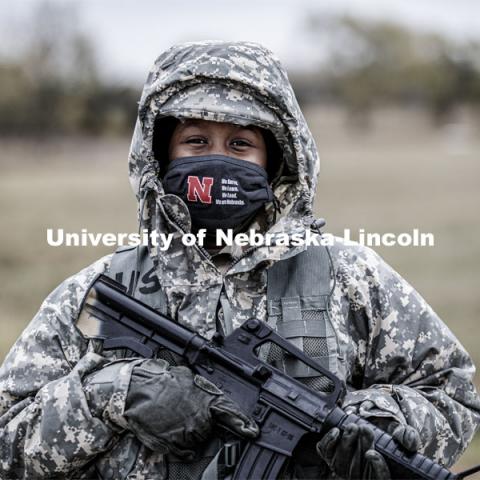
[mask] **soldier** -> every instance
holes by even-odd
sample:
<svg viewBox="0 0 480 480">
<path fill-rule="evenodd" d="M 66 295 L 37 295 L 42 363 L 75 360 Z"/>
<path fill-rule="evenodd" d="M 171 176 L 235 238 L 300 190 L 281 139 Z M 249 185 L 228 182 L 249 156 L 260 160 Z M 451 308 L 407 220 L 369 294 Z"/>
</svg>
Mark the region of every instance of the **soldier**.
<svg viewBox="0 0 480 480">
<path fill-rule="evenodd" d="M 221 449 L 226 429 L 246 438 L 256 437 L 259 428 L 214 386 L 163 351 L 154 359 L 131 358 L 125 350 L 104 350 L 101 341 L 86 339 L 75 326 L 86 292 L 98 274 L 104 273 L 126 284 L 134 296 L 209 338 L 218 330 L 227 334 L 251 317 L 263 320 L 345 381 L 348 389 L 343 406 L 391 433 L 407 449 L 424 453 L 447 467 L 453 464 L 471 441 L 480 420 L 480 403 L 472 381 L 475 369 L 466 351 L 418 293 L 373 251 L 360 245 L 346 245 L 338 238 L 331 247 L 277 244 L 253 247 L 232 246 L 216 249 L 210 237 L 216 228 L 302 235 L 319 227 L 311 212 L 320 164 L 315 145 L 283 68 L 270 51 L 254 43 L 199 42 L 174 46 L 157 59 L 145 83 L 129 157 L 130 180 L 139 204 L 139 228 L 175 235 L 168 251 L 153 246 L 118 250 L 66 280 L 46 298 L 39 311 L 8 354 L 0 372 L 0 470 L 2 478 L 149 479 L 205 479 L 221 477 Z M 373 449 L 370 429 L 353 427 L 342 434 L 334 427 L 318 442 L 309 442 L 286 468 L 285 478 L 389 478 L 388 469 L 382 456 Z M 265 358 L 316 390 L 324 388 L 321 378 L 268 352 Z M 183 245 L 182 234 L 206 227 L 208 235 L 206 247 Z"/>
</svg>

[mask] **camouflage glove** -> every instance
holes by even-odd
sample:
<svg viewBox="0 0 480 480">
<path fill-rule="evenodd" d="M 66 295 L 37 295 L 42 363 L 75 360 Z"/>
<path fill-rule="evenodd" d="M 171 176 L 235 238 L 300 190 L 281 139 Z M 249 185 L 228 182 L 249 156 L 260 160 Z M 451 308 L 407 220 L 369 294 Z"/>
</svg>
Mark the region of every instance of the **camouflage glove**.
<svg viewBox="0 0 480 480">
<path fill-rule="evenodd" d="M 348 424 L 343 433 L 337 428 L 333 428 L 327 432 L 323 438 L 317 443 L 316 447 L 318 455 L 323 459 L 334 473 L 341 478 L 347 480 L 361 479 L 370 480 L 387 480 L 391 479 L 388 467 L 382 455 L 374 449 L 374 436 L 373 432 L 369 427 L 364 425 L 360 426 L 353 424 Z"/>
<path fill-rule="evenodd" d="M 186 367 L 171 367 L 165 360 L 151 359 L 138 364 L 133 369 L 125 406 L 124 417 L 130 430 L 150 449 L 158 451 L 170 451 L 181 457 L 191 457 L 194 453 L 191 449 L 208 438 L 215 423 L 242 437 L 253 438 L 258 435 L 258 426 L 241 412 L 240 408 L 226 397 L 215 385 L 199 375 L 195 375 Z"/>
</svg>

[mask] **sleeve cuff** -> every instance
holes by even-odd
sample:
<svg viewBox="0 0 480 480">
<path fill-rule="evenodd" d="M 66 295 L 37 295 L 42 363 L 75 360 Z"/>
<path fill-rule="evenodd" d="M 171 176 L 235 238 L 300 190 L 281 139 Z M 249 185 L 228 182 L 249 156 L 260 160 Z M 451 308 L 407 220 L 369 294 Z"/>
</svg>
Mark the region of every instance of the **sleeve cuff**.
<svg viewBox="0 0 480 480">
<path fill-rule="evenodd" d="M 127 429 L 128 425 L 124 415 L 126 400 L 130 383 L 132 372 L 135 366 L 145 361 L 145 358 L 132 358 L 130 359 L 121 359 L 105 364 L 102 369 L 98 370 L 88 377 L 84 384 L 84 387 L 91 410 L 93 415 L 101 418 L 107 425 L 116 430 L 123 430 Z"/>
<path fill-rule="evenodd" d="M 394 393 L 392 385 L 373 385 L 367 389 L 348 392 L 344 399 L 343 406 L 344 410 L 348 413 L 354 413 L 362 417 L 370 420 L 379 426 L 394 421 L 400 424 L 408 424 L 407 420 L 404 415 L 398 404 L 393 397 Z"/>
</svg>

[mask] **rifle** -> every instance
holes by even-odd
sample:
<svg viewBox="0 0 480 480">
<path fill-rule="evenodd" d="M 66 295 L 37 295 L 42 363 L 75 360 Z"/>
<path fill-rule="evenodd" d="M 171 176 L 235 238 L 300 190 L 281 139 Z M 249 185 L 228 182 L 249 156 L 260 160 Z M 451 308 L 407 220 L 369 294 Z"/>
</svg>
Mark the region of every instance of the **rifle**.
<svg viewBox="0 0 480 480">
<path fill-rule="evenodd" d="M 256 421 L 260 428 L 260 436 L 246 444 L 240 457 L 232 468 L 230 480 L 260 479 L 275 480 L 305 434 L 321 435 L 334 426 L 342 430 L 349 424 L 367 424 L 374 431 L 375 449 L 382 454 L 388 465 L 393 479 L 458 480 L 477 471 L 480 466 L 456 475 L 422 454 L 408 452 L 395 442 L 392 437 L 366 420 L 354 414 L 347 414 L 339 407 L 345 392 L 344 384 L 340 379 L 307 356 L 302 351 L 280 336 L 263 322 L 251 319 L 225 337 L 216 333 L 211 341 L 170 319 L 125 293 L 125 287 L 106 276 L 100 274 L 89 289 L 77 326 L 85 337 L 102 339 L 104 349 L 126 348 L 145 358 L 151 358 L 161 349 L 166 349 L 181 357 L 195 373 L 203 376 L 215 384 L 232 400 L 242 406 L 242 410 Z M 264 360 L 265 352 L 281 349 L 287 357 L 302 362 L 324 379 L 325 392 L 314 391 L 300 381 L 290 377 Z"/>
</svg>

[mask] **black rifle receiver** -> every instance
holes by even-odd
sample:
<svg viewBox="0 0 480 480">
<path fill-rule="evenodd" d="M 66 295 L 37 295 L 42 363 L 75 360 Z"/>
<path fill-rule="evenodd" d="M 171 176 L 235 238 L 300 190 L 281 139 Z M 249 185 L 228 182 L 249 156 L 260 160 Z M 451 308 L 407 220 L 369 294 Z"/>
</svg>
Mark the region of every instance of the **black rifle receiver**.
<svg viewBox="0 0 480 480">
<path fill-rule="evenodd" d="M 308 433 L 320 435 L 335 426 L 343 430 L 348 423 L 367 424 L 374 430 L 376 450 L 386 459 L 393 479 L 459 480 L 463 474 L 455 474 L 421 454 L 407 452 L 386 433 L 355 414 L 346 414 L 339 406 L 345 391 L 343 382 L 275 332 L 263 322 L 251 319 L 226 337 L 217 337 L 210 341 L 149 307 L 125 293 L 124 286 L 101 274 L 91 286 L 77 324 L 85 337 L 103 339 L 104 349 L 128 348 L 141 357 L 152 358 L 162 347 L 182 357 L 192 370 L 214 383 L 231 399 L 240 405 L 245 413 L 255 419 L 260 428 L 260 434 L 255 440 L 247 443 L 230 478 L 234 480 L 256 479 L 275 480 L 302 437 Z M 330 387 L 326 393 L 315 391 L 259 358 L 262 347 L 272 344 L 286 352 L 290 357 L 302 362 L 328 380 Z"/>
</svg>

